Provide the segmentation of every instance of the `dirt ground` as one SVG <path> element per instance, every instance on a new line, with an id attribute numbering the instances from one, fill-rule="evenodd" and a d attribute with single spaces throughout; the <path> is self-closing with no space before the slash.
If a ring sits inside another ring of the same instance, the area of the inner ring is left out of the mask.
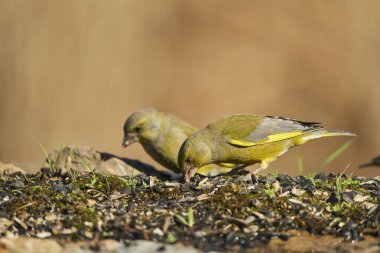
<path id="1" fill-rule="evenodd" d="M 74 166 L 63 170 L 57 162 L 51 161 L 36 174 L 30 174 L 3 172 L 0 179 L 0 228 L 1 238 L 0 243 L 6 252 L 12 252 L 12 243 L 29 238 L 39 238 L 48 243 L 50 238 L 56 240 L 62 251 L 67 243 L 82 244 L 90 251 L 114 252 L 118 247 L 127 249 L 140 240 L 154 242 L 158 249 L 165 250 L 166 245 L 174 245 L 184 250 L 230 252 L 315 252 L 378 252 L 380 248 L 380 177 L 368 178 L 342 174 L 332 174 L 322 173 L 305 176 L 290 176 L 285 174 L 271 173 L 265 176 L 249 176 L 241 175 L 206 178 L 197 175 L 191 183 L 183 183 L 179 180 L 173 180 L 170 175 L 163 172 L 154 176 L 147 172 L 132 176 L 111 175 L 94 169 L 85 171 Z M 106 240 L 117 241 L 117 247 L 106 250 L 100 246 Z"/>

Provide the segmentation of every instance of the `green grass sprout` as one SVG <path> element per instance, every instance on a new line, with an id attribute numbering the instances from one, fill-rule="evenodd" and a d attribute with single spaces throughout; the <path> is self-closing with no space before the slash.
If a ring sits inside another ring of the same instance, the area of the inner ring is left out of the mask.
<path id="1" fill-rule="evenodd" d="M 347 150 L 352 144 L 354 140 L 349 140 L 342 145 L 332 153 L 323 161 L 322 166 L 323 167 L 324 167 L 332 162 Z"/>

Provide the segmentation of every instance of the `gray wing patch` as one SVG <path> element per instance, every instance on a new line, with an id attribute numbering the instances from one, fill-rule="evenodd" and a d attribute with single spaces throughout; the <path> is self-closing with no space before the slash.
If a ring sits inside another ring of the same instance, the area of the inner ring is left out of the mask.
<path id="1" fill-rule="evenodd" d="M 283 133 L 290 133 L 299 131 L 303 132 L 307 132 L 309 131 L 323 128 L 320 123 L 308 122 L 303 122 L 285 118 L 277 117 L 267 116 L 262 118 L 262 121 L 258 125 L 256 129 L 249 135 L 245 139 L 251 142 L 256 142 L 268 140 L 268 135 L 271 135 Z"/>

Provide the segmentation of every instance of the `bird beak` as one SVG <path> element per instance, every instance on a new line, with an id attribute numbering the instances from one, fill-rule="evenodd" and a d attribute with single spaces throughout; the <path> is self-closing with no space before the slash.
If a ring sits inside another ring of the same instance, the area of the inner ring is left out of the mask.
<path id="1" fill-rule="evenodd" d="M 198 169 L 199 168 L 193 167 L 185 167 L 183 171 L 183 178 L 186 183 L 189 183 L 191 178 L 194 177 L 195 174 Z"/>
<path id="2" fill-rule="evenodd" d="M 136 133 L 128 133 L 124 135 L 124 138 L 122 143 L 122 147 L 125 148 L 134 143 L 138 141 L 138 137 Z"/>

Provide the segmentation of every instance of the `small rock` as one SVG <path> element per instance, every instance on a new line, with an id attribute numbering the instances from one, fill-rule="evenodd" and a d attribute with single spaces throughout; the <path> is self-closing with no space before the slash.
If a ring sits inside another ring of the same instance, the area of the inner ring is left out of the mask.
<path id="1" fill-rule="evenodd" d="M 135 176 L 142 173 L 127 164 L 123 161 L 115 157 L 110 158 L 106 160 L 102 160 L 100 153 L 93 149 L 89 147 L 73 147 L 70 146 L 54 150 L 48 155 L 53 161 L 57 160 L 56 169 L 60 169 L 64 172 L 68 171 L 71 169 L 77 171 L 84 172 L 82 173 L 88 172 L 95 171 L 118 176 Z M 42 167 L 50 168 L 50 165 L 46 160 Z"/>
<path id="2" fill-rule="evenodd" d="M 88 199 L 87 201 L 87 205 L 90 207 L 92 207 L 98 203 L 96 201 L 92 199 Z"/>
<path id="3" fill-rule="evenodd" d="M 375 204 L 375 205 L 371 207 L 371 208 L 368 212 L 368 214 L 372 214 L 378 207 L 378 204 Z"/>
<path id="4" fill-rule="evenodd" d="M 7 164 L 0 162 L 0 174 L 6 173 L 11 174 L 18 172 L 23 173 L 21 174 L 26 174 L 26 172 L 22 169 L 18 167 L 13 164 Z"/>
<path id="5" fill-rule="evenodd" d="M 356 194 L 358 195 L 355 195 L 354 200 L 353 198 L 354 202 L 362 202 L 369 198 L 369 196 L 365 196 L 360 194 Z"/>
<path id="6" fill-rule="evenodd" d="M 272 182 L 272 187 L 276 193 L 277 192 L 280 191 L 281 187 L 279 182 L 277 179 L 273 184 Z"/>
<path id="7" fill-rule="evenodd" d="M 56 221 L 58 216 L 56 214 L 52 213 L 47 215 L 43 218 L 47 221 Z"/>
<path id="8" fill-rule="evenodd" d="M 307 191 L 300 189 L 296 188 L 298 187 L 293 187 L 291 193 L 296 196 L 301 196 Z"/>
<path id="9" fill-rule="evenodd" d="M 36 235 L 36 237 L 41 238 L 41 239 L 50 237 L 52 234 L 49 232 L 45 231 L 43 232 L 38 232 Z"/>
<path id="10" fill-rule="evenodd" d="M 205 200 L 210 198 L 211 197 L 207 194 L 201 194 L 199 195 L 195 198 L 199 201 Z"/>
<path id="11" fill-rule="evenodd" d="M 0 233 L 2 233 L 8 230 L 8 227 L 11 226 L 13 222 L 12 221 L 5 218 L 0 218 Z"/>
<path id="12" fill-rule="evenodd" d="M 123 161 L 119 159 L 114 157 L 109 159 L 105 161 L 101 161 L 100 164 L 98 171 L 101 172 L 112 175 L 121 176 L 135 176 L 141 174 L 141 172 L 135 169 L 127 164 Z"/>
<path id="13" fill-rule="evenodd" d="M 279 195 L 279 197 L 285 197 L 290 195 L 290 191 L 285 191 L 285 192 Z"/>
<path id="14" fill-rule="evenodd" d="M 304 203 L 296 199 L 291 199 L 290 197 L 289 201 L 295 204 L 305 205 L 304 204 Z"/>
<path id="15" fill-rule="evenodd" d="M 153 234 L 160 236 L 164 236 L 164 232 L 159 228 L 155 228 L 153 231 Z"/>
<path id="16" fill-rule="evenodd" d="M 258 231 L 259 230 L 259 226 L 255 225 L 251 225 L 250 227 L 249 225 L 249 229 L 252 230 L 250 231 L 254 233 Z"/>
<path id="17" fill-rule="evenodd" d="M 167 187 L 177 187 L 181 185 L 180 183 L 176 182 L 166 182 L 163 184 Z"/>
<path id="18" fill-rule="evenodd" d="M 33 253 L 43 253 L 62 252 L 62 246 L 60 246 L 56 240 L 50 239 L 42 239 L 22 237 L 20 238 L 3 238 L 0 240 L 1 248 L 1 253 L 3 248 L 7 250 L 4 252 L 19 253 L 26 253 L 24 252 Z"/>
<path id="19" fill-rule="evenodd" d="M 255 211 L 251 212 L 260 219 L 263 220 L 267 219 L 266 218 L 266 216 L 259 212 Z"/>
<path id="20" fill-rule="evenodd" d="M 203 231 L 196 231 L 195 230 L 194 235 L 199 238 L 202 237 L 206 236 L 207 234 L 207 232 Z"/>

